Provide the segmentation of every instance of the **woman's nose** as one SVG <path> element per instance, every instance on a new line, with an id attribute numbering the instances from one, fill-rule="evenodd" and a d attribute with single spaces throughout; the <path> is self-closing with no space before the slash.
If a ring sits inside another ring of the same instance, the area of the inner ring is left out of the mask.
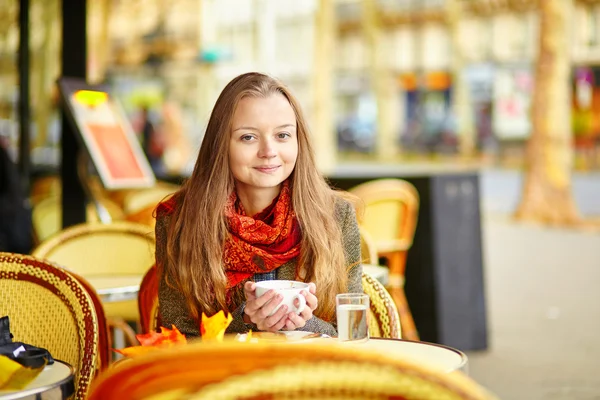
<path id="1" fill-rule="evenodd" d="M 268 141 L 264 141 L 261 145 L 258 156 L 261 158 L 272 158 L 276 156 L 276 152 L 274 146 Z"/>

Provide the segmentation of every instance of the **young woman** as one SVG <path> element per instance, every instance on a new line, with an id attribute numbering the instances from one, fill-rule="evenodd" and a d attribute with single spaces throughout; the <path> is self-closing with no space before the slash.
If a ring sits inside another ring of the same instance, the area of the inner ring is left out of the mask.
<path id="1" fill-rule="evenodd" d="M 159 307 L 162 326 L 174 325 L 187 336 L 199 336 L 199 318 L 203 312 L 210 316 L 220 310 L 231 312 L 234 319 L 226 332 L 301 330 L 335 335 L 335 295 L 346 292 L 362 292 L 360 257 L 360 237 L 353 207 L 328 185 L 317 169 L 307 126 L 297 101 L 283 84 L 274 78 L 258 73 L 248 73 L 235 78 L 225 87 L 214 106 L 192 175 L 175 195 L 157 207 L 156 240 L 156 258 L 159 276 Z M 274 315 L 268 316 L 281 300 L 272 290 L 257 298 L 254 293 L 255 282 L 274 279 L 310 282 L 310 289 L 303 292 L 307 305 L 299 316 L 282 306 Z"/>

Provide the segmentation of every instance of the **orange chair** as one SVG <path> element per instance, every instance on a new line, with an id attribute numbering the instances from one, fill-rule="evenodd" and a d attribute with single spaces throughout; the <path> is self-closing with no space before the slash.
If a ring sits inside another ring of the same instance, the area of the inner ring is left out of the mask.
<path id="1" fill-rule="evenodd" d="M 412 244 L 418 216 L 419 202 L 419 195 L 413 185 L 406 181 L 398 179 L 380 179 L 367 182 L 352 188 L 350 192 L 361 200 L 364 210 L 358 210 L 357 215 L 363 216 L 359 221 L 361 229 L 367 232 L 377 250 L 378 257 L 385 258 L 390 271 L 388 288 L 398 308 L 400 314 L 403 338 L 411 340 L 418 340 L 418 334 L 404 292 L 404 283 L 406 260 L 407 253 Z"/>

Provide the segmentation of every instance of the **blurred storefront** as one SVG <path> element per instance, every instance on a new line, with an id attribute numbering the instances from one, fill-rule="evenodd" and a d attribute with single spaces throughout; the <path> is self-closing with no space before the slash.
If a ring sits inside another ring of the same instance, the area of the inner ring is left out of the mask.
<path id="1" fill-rule="evenodd" d="M 493 81 L 493 130 L 497 139 L 501 142 L 504 141 L 525 141 L 529 136 L 531 132 L 530 107 L 533 93 L 533 78 L 531 67 L 527 65 L 498 65 L 495 71 Z"/>
<path id="2" fill-rule="evenodd" d="M 400 77 L 402 88 L 405 94 L 405 119 L 400 141 L 404 149 L 422 152 L 447 151 L 454 151 L 457 143 L 450 103 L 451 93 L 451 78 L 448 72 L 439 71 L 420 74 L 405 74 Z"/>

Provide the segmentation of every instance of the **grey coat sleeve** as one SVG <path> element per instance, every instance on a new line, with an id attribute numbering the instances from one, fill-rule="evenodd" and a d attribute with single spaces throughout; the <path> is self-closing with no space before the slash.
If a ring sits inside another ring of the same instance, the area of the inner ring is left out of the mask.
<path id="1" fill-rule="evenodd" d="M 348 268 L 348 292 L 363 293 L 362 280 L 362 266 L 360 262 L 361 257 L 360 234 L 354 209 L 351 204 L 344 200 L 340 200 L 340 204 L 337 208 L 336 213 L 342 229 L 342 240 L 346 261 Z M 332 336 L 337 336 L 337 323 L 335 320 L 331 322 L 327 322 L 317 317 L 314 317 L 307 321 L 306 325 L 297 330 L 323 333 Z"/>

